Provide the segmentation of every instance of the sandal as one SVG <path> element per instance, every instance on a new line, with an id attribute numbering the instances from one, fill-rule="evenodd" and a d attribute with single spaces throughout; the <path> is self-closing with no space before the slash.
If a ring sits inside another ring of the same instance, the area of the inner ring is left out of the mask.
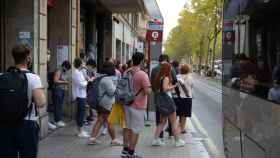
<path id="1" fill-rule="evenodd" d="M 111 145 L 112 146 L 123 146 L 123 143 L 117 140 L 112 140 Z"/>
<path id="2" fill-rule="evenodd" d="M 185 129 L 181 131 L 181 134 L 186 134 L 187 132 Z"/>
<path id="3" fill-rule="evenodd" d="M 95 138 L 90 138 L 88 144 L 89 145 L 94 145 L 101 144 L 101 141 L 100 141 Z"/>

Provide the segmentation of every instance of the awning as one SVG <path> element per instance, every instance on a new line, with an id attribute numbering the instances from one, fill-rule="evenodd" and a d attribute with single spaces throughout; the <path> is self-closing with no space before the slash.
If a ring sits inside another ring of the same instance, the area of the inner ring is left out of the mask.
<path id="1" fill-rule="evenodd" d="M 105 7 L 113 13 L 118 13 L 135 12 L 141 12 L 145 11 L 145 6 L 143 0 L 99 0 Z"/>

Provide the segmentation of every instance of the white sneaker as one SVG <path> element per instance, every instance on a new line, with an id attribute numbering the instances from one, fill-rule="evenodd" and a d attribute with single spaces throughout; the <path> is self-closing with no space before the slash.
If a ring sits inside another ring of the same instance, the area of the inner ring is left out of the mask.
<path id="1" fill-rule="evenodd" d="M 56 126 L 59 127 L 65 127 L 67 125 L 62 121 L 60 121 L 56 123 Z"/>
<path id="2" fill-rule="evenodd" d="M 80 138 L 90 138 L 90 135 L 84 131 L 83 131 L 79 133 L 78 136 Z"/>
<path id="3" fill-rule="evenodd" d="M 155 139 L 152 141 L 152 146 L 162 146 L 166 144 L 159 138 Z"/>
<path id="4" fill-rule="evenodd" d="M 183 147 L 185 145 L 185 141 L 181 139 L 180 139 L 176 141 L 175 144 L 176 147 Z"/>
<path id="5" fill-rule="evenodd" d="M 56 130 L 57 128 L 58 127 L 50 122 L 48 122 L 48 128 L 52 130 Z"/>

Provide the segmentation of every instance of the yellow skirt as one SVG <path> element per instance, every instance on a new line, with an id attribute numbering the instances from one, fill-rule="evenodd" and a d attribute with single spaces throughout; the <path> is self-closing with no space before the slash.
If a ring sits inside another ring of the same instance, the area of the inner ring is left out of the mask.
<path id="1" fill-rule="evenodd" d="M 116 125 L 120 125 L 122 128 L 126 128 L 127 127 L 125 117 L 125 111 L 123 105 L 118 103 L 114 103 L 116 104 L 113 104 L 111 113 L 110 114 L 108 119 L 109 123 Z"/>

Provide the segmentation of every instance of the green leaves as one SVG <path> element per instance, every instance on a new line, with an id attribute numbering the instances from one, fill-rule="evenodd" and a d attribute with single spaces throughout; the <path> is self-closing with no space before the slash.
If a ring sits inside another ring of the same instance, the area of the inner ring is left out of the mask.
<path id="1" fill-rule="evenodd" d="M 216 49 L 221 49 L 221 47 L 216 45 L 222 44 L 219 42 L 214 42 L 216 44 L 209 44 L 213 42 L 216 37 L 218 41 L 221 41 L 221 36 L 218 36 L 221 31 L 222 25 L 221 21 L 222 15 L 221 17 L 222 11 L 222 0 L 192 0 L 191 6 L 182 10 L 180 17 L 178 21 L 178 25 L 171 31 L 165 44 L 165 49 L 166 53 L 170 55 L 171 57 L 176 59 L 184 57 L 186 58 L 191 57 L 195 62 L 199 62 L 201 64 L 202 60 L 206 61 L 207 55 L 211 45 Z M 222 52 L 220 51 L 212 51 L 215 52 Z"/>

